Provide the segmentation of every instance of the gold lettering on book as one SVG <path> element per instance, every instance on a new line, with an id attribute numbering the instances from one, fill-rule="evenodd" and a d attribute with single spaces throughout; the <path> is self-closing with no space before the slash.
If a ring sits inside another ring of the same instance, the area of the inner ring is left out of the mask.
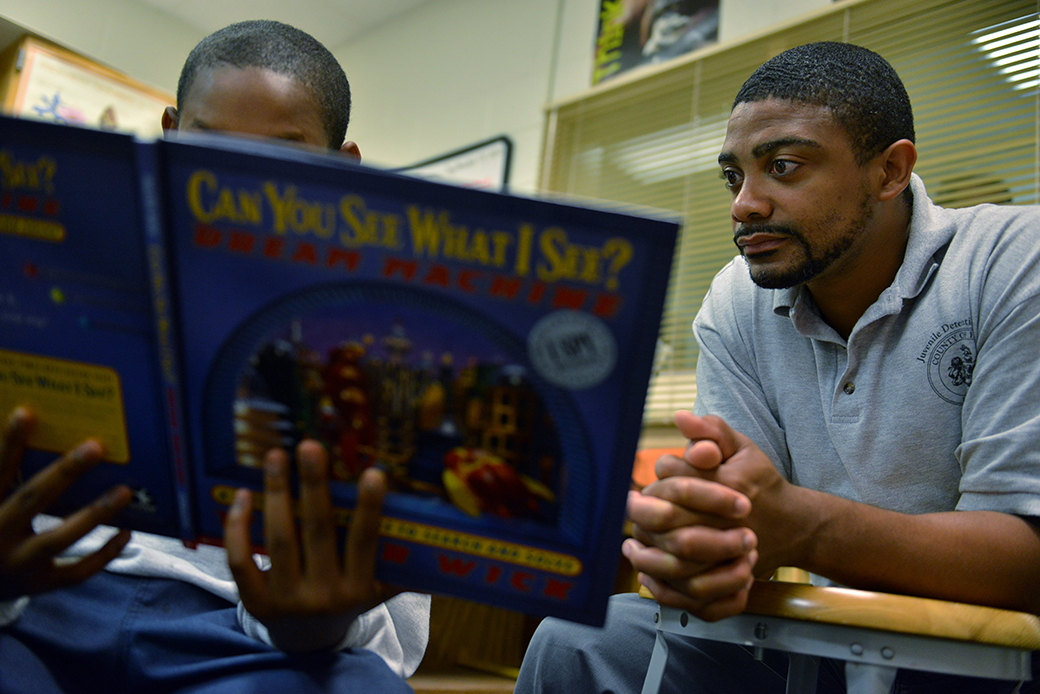
<path id="1" fill-rule="evenodd" d="M 579 558 L 562 553 L 425 524 L 385 516 L 381 519 L 380 534 L 384 538 L 420 544 L 491 560 L 510 563 L 527 568 L 568 576 L 578 576 L 584 569 Z M 234 502 L 236 488 L 225 485 L 216 485 L 211 489 L 210 496 L 218 504 L 229 506 Z M 344 527 L 349 524 L 352 512 L 341 508 L 333 508 L 334 518 L 337 524 Z M 262 511 L 262 494 L 253 493 L 254 510 Z"/>
<path id="2" fill-rule="evenodd" d="M 0 410 L 9 411 L 17 405 L 27 405 L 33 409 L 39 419 L 29 439 L 29 446 L 62 454 L 88 437 L 100 439 L 105 446 L 105 460 L 122 464 L 129 461 L 128 440 L 119 374 L 108 367 L 0 349 Z"/>
<path id="3" fill-rule="evenodd" d="M 188 177 L 186 204 L 197 223 L 195 235 L 196 246 L 315 265 L 356 267 L 361 256 L 333 255 L 333 249 L 348 253 L 375 248 L 400 254 L 410 251 L 414 260 L 467 265 L 546 283 L 565 281 L 617 292 L 620 288 L 620 276 L 634 258 L 633 243 L 622 237 L 612 237 L 599 244 L 579 243 L 574 233 L 559 226 L 540 227 L 528 221 L 510 222 L 510 229 L 481 225 L 454 218 L 449 208 L 404 203 L 399 213 L 373 207 L 363 195 L 352 191 L 337 198 L 319 199 L 296 184 L 267 181 L 256 183 L 259 189 L 224 184 L 213 171 L 198 169 Z M 475 275 L 462 277 L 457 283 L 467 291 L 473 291 Z"/>
<path id="4" fill-rule="evenodd" d="M 50 220 L 41 220 L 0 213 L 0 233 L 56 243 L 64 241 L 66 235 L 66 229 L 61 223 Z"/>
<path id="5" fill-rule="evenodd" d="M 15 190 L 19 189 L 53 195 L 55 190 L 53 180 L 57 170 L 57 163 L 53 158 L 45 155 L 40 157 L 35 161 L 19 161 L 6 150 L 0 150 L 0 188 L 7 190 Z"/>

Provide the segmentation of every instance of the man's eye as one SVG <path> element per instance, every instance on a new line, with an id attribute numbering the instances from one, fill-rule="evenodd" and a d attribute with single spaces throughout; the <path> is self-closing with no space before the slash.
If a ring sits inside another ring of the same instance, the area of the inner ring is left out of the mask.
<path id="1" fill-rule="evenodd" d="M 788 160 L 778 159 L 772 163 L 772 173 L 779 175 L 786 175 L 791 173 L 797 169 L 799 165 L 795 162 Z"/>
<path id="2" fill-rule="evenodd" d="M 719 172 L 719 177 L 724 181 L 727 188 L 731 189 L 740 184 L 741 177 L 738 172 L 728 169 L 724 169 Z"/>

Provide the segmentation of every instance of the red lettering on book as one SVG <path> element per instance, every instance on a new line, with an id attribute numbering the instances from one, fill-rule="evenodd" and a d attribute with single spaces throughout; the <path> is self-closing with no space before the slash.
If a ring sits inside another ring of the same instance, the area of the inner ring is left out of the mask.
<path id="1" fill-rule="evenodd" d="M 528 572 L 514 571 L 510 578 L 510 585 L 517 590 L 523 592 L 527 593 L 531 592 L 530 582 L 534 579 L 534 575 Z"/>
<path id="2" fill-rule="evenodd" d="M 545 597 L 556 598 L 566 601 L 568 592 L 573 588 L 574 584 L 568 581 L 563 581 L 556 579 L 548 578 L 543 592 Z"/>
<path id="3" fill-rule="evenodd" d="M 497 582 L 501 576 L 502 572 L 502 568 L 496 565 L 491 565 L 488 570 L 487 574 L 485 578 L 485 582 L 489 584 L 493 584 Z"/>
<path id="4" fill-rule="evenodd" d="M 386 542 L 383 547 L 382 556 L 382 560 L 401 565 L 405 564 L 409 555 L 409 549 L 404 546 L 389 542 Z"/>
<path id="5" fill-rule="evenodd" d="M 597 297 L 592 308 L 592 314 L 605 318 L 610 318 L 615 316 L 621 308 L 623 301 L 621 296 L 616 294 L 600 294 Z"/>
<path id="6" fill-rule="evenodd" d="M 516 298 L 522 286 L 522 279 L 499 275 L 493 277 L 489 291 L 490 296 L 503 298 L 511 300 Z"/>
<path id="7" fill-rule="evenodd" d="M 484 274 L 476 270 L 459 270 L 457 277 L 457 285 L 464 291 L 471 293 L 475 293 L 479 290 L 474 284 L 474 280 L 478 279 Z"/>
<path id="8" fill-rule="evenodd" d="M 267 258 L 276 259 L 283 255 L 285 247 L 285 239 L 278 237 L 266 237 L 264 241 L 262 252 L 263 256 Z"/>
<path id="9" fill-rule="evenodd" d="M 179 418 L 177 414 L 177 401 L 176 392 L 172 387 L 167 387 L 166 391 L 168 411 L 167 413 L 171 426 L 179 430 L 180 426 Z"/>
<path id="10" fill-rule="evenodd" d="M 528 303 L 533 305 L 539 303 L 545 295 L 546 286 L 540 282 L 535 282 L 531 287 L 527 297 Z"/>
<path id="11" fill-rule="evenodd" d="M 238 252 L 248 254 L 252 252 L 255 246 L 256 238 L 254 234 L 239 230 L 233 230 L 229 231 L 228 252 Z"/>
<path id="12" fill-rule="evenodd" d="M 306 263 L 314 266 L 318 262 L 316 248 L 311 243 L 300 243 L 296 248 L 292 258 L 292 262 L 299 263 Z"/>
<path id="13" fill-rule="evenodd" d="M 36 209 L 38 204 L 38 200 L 35 196 L 21 195 L 18 199 L 18 211 L 23 212 L 34 212 Z"/>
<path id="14" fill-rule="evenodd" d="M 438 286 L 446 288 L 450 285 L 450 274 L 448 268 L 440 265 L 433 265 L 428 271 L 423 280 L 423 284 Z"/>
<path id="15" fill-rule="evenodd" d="M 388 258 L 384 264 L 383 275 L 386 278 L 390 278 L 396 274 L 400 274 L 405 280 L 411 280 L 415 275 L 419 264 L 415 261 L 407 261 L 395 258 Z"/>
<path id="16" fill-rule="evenodd" d="M 357 269 L 360 261 L 360 254 L 356 251 L 348 251 L 334 248 L 329 251 L 327 262 L 327 267 L 332 268 L 341 263 L 347 270 L 353 271 Z"/>
<path id="17" fill-rule="evenodd" d="M 195 229 L 194 240 L 195 245 L 204 248 L 210 248 L 218 246 L 221 242 L 222 238 L 221 232 L 213 226 L 196 225 Z"/>
<path id="18" fill-rule="evenodd" d="M 585 302 L 587 295 L 587 290 L 581 290 L 573 289 L 561 286 L 556 288 L 553 296 L 552 303 L 553 308 L 579 310 Z"/>
<path id="19" fill-rule="evenodd" d="M 462 577 L 464 577 L 471 573 L 476 565 L 475 561 L 464 561 L 460 559 L 446 556 L 447 555 L 438 555 L 437 560 L 442 574 L 453 574 Z"/>

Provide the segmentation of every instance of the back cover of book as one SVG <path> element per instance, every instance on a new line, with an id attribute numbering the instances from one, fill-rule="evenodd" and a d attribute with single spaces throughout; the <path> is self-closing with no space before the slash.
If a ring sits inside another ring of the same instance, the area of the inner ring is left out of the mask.
<path id="1" fill-rule="evenodd" d="M 135 490 L 135 499 L 123 521 L 145 531 L 177 536 L 181 528 L 173 471 L 168 460 L 167 420 L 156 357 L 155 321 L 140 202 L 140 181 L 135 141 L 129 136 L 0 117 L 0 411 L 5 417 L 17 403 L 33 407 L 39 417 L 22 470 L 27 476 L 89 436 L 103 441 L 109 465 L 101 465 L 74 485 L 52 511 L 65 514 L 120 482 Z"/>

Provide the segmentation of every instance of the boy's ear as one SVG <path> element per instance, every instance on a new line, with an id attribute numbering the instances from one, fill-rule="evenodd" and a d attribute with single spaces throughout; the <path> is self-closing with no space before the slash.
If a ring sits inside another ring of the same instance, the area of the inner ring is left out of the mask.
<path id="1" fill-rule="evenodd" d="M 172 106 L 167 106 L 164 111 L 161 118 L 161 123 L 163 131 L 170 130 L 178 130 L 178 113 L 176 108 Z"/>
<path id="2" fill-rule="evenodd" d="M 349 141 L 345 141 L 339 150 L 340 153 L 358 162 L 361 162 L 361 154 L 358 146 L 355 142 Z"/>

